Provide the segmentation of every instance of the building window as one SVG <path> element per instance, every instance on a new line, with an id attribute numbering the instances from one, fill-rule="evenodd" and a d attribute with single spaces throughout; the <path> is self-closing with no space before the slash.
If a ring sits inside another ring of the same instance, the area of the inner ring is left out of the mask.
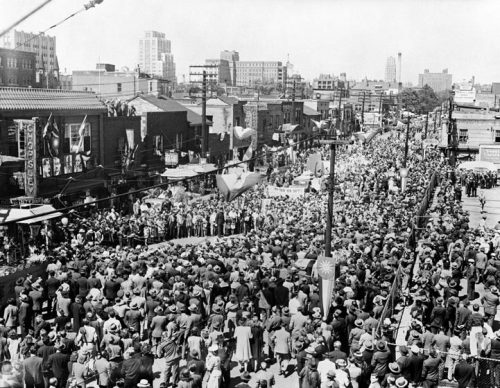
<path id="1" fill-rule="evenodd" d="M 459 143 L 467 143 L 468 139 L 468 129 L 460 129 L 459 132 Z"/>
<path id="2" fill-rule="evenodd" d="M 90 147 L 91 129 L 90 123 L 86 123 L 83 133 L 83 138 L 81 138 L 79 133 L 81 124 L 66 124 L 65 129 L 64 149 L 64 153 L 72 153 L 85 152 L 90 151 Z"/>
<path id="3" fill-rule="evenodd" d="M 499 141 L 500 143 L 500 130 L 495 130 L 495 139 L 494 141 L 498 143 Z"/>
<path id="4" fill-rule="evenodd" d="M 121 92 L 122 90 L 122 83 L 117 83 L 117 92 Z"/>

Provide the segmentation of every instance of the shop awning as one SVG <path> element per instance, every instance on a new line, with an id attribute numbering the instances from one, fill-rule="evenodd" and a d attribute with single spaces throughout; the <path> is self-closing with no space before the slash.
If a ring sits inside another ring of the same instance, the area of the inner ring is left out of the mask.
<path id="1" fill-rule="evenodd" d="M 49 205 L 41 205 L 36 207 L 26 208 L 8 208 L 0 210 L 0 222 L 16 222 L 20 224 L 32 224 L 59 217 L 63 216 L 63 213 L 54 211 L 56 210 L 53 206 Z M 24 219 L 28 217 L 32 217 L 34 218 Z"/>
<path id="2" fill-rule="evenodd" d="M 165 171 L 160 175 L 162 176 L 172 180 L 180 180 L 185 178 L 197 176 L 199 174 L 198 173 L 190 169 L 184 168 L 180 169 L 165 169 Z"/>
<path id="3" fill-rule="evenodd" d="M 301 126 L 297 124 L 293 124 L 287 123 L 288 124 L 283 124 L 281 127 L 281 131 L 285 133 L 298 133 L 302 131 L 302 127 Z"/>

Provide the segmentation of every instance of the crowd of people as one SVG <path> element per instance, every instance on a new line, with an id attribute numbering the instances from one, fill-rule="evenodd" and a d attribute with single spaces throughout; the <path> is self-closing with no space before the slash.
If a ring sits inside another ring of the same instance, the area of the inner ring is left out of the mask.
<path id="1" fill-rule="evenodd" d="M 404 142 L 393 135 L 373 139 L 368 145 L 350 145 L 338 152 L 339 173 L 335 183 L 332 247 L 339 259 L 338 274 L 328 314 L 322 310 L 316 269 L 306 270 L 296 264 L 305 259 L 313 262 L 323 253 L 327 191 L 309 190 L 299 199 L 284 197 L 266 198 L 265 183 L 244 194 L 239 200 L 228 203 L 216 198 L 172 205 L 169 192 L 158 208 L 140 200 L 129 211 L 119 212 L 114 209 L 96 211 L 84 219 L 72 214 L 67 225 L 59 224 L 48 247 L 36 247 L 48 255 L 47 279 L 20 278 L 0 320 L 0 355 L 2 379 L 12 386 L 45 387 L 85 386 L 91 380 L 103 387 L 147 388 L 160 383 L 162 387 L 272 387 L 278 379 L 298 378 L 300 388 L 347 387 L 375 388 L 420 386 L 435 387 L 443 377 L 464 381 L 463 373 L 473 375 L 463 354 L 500 356 L 500 341 L 487 327 L 491 327 L 494 301 L 497 263 L 495 256 L 500 247 L 500 237 L 489 230 L 471 231 L 455 190 L 458 184 L 438 150 L 428 149 L 424 158 L 411 146 L 406 165 L 410 172 L 403 192 L 398 169 L 403 165 Z M 416 251 L 409 245 L 414 219 L 433 173 L 440 177 L 441 185 Z M 327 160 L 330 150 L 319 148 L 303 152 L 295 164 L 268 176 L 271 182 L 285 185 L 303 172 L 309 154 L 320 151 Z M 412 325 L 403 346 L 395 346 L 400 317 L 406 305 L 411 305 Z M 408 294 L 391 286 L 401 274 L 411 275 L 415 261 L 422 263 Z M 475 285 L 482 282 L 490 289 L 483 298 L 484 314 L 474 305 L 468 314 L 468 304 L 475 299 Z M 214 236 L 201 242 L 178 244 L 167 241 L 182 236 Z M 468 278 L 468 299 L 458 299 L 462 274 Z M 385 307 L 389 299 L 393 308 L 389 313 Z M 500 379 L 496 370 L 487 376 Z"/>

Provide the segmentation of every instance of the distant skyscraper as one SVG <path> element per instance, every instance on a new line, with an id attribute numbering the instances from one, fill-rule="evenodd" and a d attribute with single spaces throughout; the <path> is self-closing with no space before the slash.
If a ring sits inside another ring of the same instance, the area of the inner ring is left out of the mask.
<path id="1" fill-rule="evenodd" d="M 391 56 L 387 58 L 385 70 L 385 81 L 393 83 L 396 82 L 396 62 L 394 57 Z"/>
<path id="2" fill-rule="evenodd" d="M 236 64 L 239 60 L 239 54 L 237 51 L 233 50 L 225 50 L 220 53 L 220 59 L 223 60 L 228 61 L 229 66 L 230 78 L 228 84 L 233 86 L 236 85 Z"/>
<path id="3" fill-rule="evenodd" d="M 175 66 L 174 57 L 171 51 L 171 41 L 166 39 L 164 33 L 153 31 L 145 31 L 145 37 L 139 40 L 139 59 L 138 61 L 141 73 L 166 79 L 173 83 L 176 83 Z"/>

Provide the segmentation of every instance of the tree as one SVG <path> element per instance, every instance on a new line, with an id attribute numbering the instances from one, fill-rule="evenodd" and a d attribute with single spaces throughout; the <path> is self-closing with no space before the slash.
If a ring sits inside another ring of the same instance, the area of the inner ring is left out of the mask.
<path id="1" fill-rule="evenodd" d="M 426 84 L 422 89 L 417 90 L 409 88 L 402 89 L 401 95 L 403 106 L 406 109 L 414 113 L 420 114 L 424 114 L 431 111 L 435 108 L 440 105 L 440 100 L 436 95 L 433 89 Z"/>

